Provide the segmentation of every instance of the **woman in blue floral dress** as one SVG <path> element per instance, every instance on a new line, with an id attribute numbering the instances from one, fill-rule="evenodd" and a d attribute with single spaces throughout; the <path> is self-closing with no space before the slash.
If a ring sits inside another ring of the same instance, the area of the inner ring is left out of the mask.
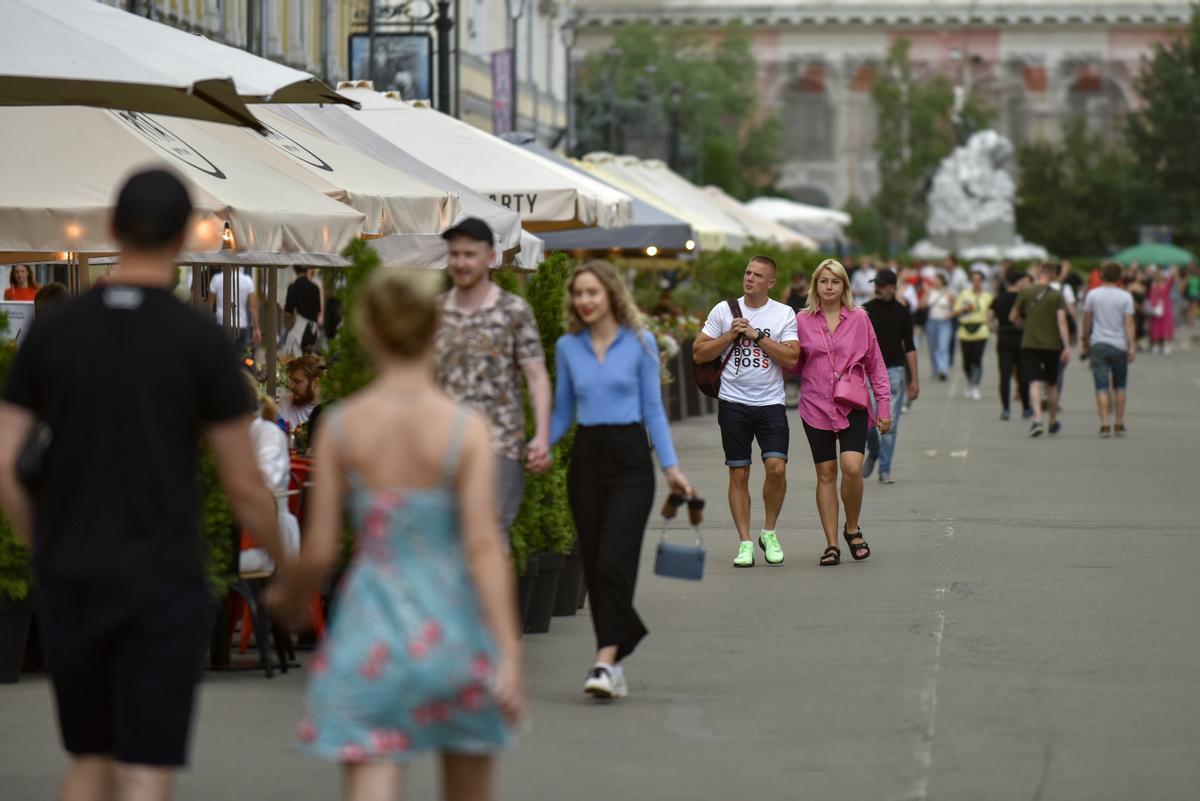
<path id="1" fill-rule="evenodd" d="M 436 324 L 436 274 L 388 271 L 371 280 L 362 297 L 363 336 L 376 359 L 379 374 L 370 385 L 339 403 L 319 430 L 315 450 L 316 477 L 303 544 L 295 573 L 282 578 L 270 601 L 290 618 L 303 618 L 304 602 L 336 563 L 345 509 L 356 534 L 357 550 L 341 584 L 329 631 L 313 661 L 300 737 L 306 752 L 344 764 L 346 796 L 349 801 L 397 797 L 402 781 L 401 765 L 430 751 L 442 754 L 447 798 L 458 801 L 492 798 L 494 754 L 510 741 L 510 725 L 520 716 L 524 701 L 512 574 L 497 523 L 492 454 L 485 422 L 440 394 L 429 370 L 428 354 Z"/>

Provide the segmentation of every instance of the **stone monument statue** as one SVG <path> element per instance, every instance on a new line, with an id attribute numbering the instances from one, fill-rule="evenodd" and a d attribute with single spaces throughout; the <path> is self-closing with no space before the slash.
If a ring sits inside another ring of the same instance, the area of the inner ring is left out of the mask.
<path id="1" fill-rule="evenodd" d="M 972 134 L 964 145 L 958 147 L 942 161 L 934 177 L 928 197 L 929 214 L 926 226 L 932 243 L 940 248 L 956 253 L 989 246 L 1003 251 L 1016 244 L 1014 204 L 1015 184 L 1007 169 L 1013 158 L 1014 148 L 1009 140 L 991 129 Z"/>

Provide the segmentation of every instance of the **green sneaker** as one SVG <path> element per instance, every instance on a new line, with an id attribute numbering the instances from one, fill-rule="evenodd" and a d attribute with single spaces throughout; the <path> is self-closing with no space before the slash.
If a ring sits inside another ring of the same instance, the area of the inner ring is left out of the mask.
<path id="1" fill-rule="evenodd" d="M 747 541 L 742 541 L 739 545 L 739 550 L 734 562 L 734 567 L 744 568 L 753 567 L 755 562 L 753 542 Z"/>
<path id="2" fill-rule="evenodd" d="M 759 541 L 759 545 L 763 549 L 766 563 L 770 565 L 776 565 L 781 564 L 784 560 L 784 555 L 775 532 L 764 530 L 760 536 Z"/>

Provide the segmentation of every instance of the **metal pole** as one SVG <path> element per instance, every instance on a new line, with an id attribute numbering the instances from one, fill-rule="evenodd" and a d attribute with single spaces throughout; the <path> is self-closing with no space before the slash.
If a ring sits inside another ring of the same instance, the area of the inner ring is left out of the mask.
<path id="1" fill-rule="evenodd" d="M 278 340 L 278 296 L 279 268 L 264 268 L 267 276 L 265 311 L 265 320 L 263 324 L 264 338 L 263 344 L 265 352 L 265 364 L 267 376 L 267 393 L 274 398 L 277 387 L 276 373 Z"/>
<path id="2" fill-rule="evenodd" d="M 438 0 L 438 16 L 436 21 L 438 58 L 437 80 L 438 84 L 438 109 L 447 114 L 452 114 L 451 99 L 450 74 L 450 49 L 451 45 L 450 34 L 454 26 L 454 20 L 449 17 L 449 0 Z"/>
<path id="3" fill-rule="evenodd" d="M 376 36 L 376 19 L 377 5 L 376 0 L 370 0 L 368 6 L 368 59 L 366 79 L 373 80 L 374 76 Z M 377 90 L 382 87 L 376 87 Z"/>
<path id="4" fill-rule="evenodd" d="M 461 52 L 460 54 L 461 33 L 456 33 L 454 40 L 454 116 L 461 119 Z M 461 10 L 461 0 L 454 0 L 454 20 L 462 19 Z"/>
<path id="5" fill-rule="evenodd" d="M 511 90 L 512 94 L 511 103 L 511 131 L 519 131 L 518 112 L 519 99 L 518 52 L 518 25 L 519 15 L 511 19 Z"/>

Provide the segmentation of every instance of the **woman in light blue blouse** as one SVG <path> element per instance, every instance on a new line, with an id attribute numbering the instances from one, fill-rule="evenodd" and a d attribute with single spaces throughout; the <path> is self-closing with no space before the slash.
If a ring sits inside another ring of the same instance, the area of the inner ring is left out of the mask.
<path id="1" fill-rule="evenodd" d="M 658 352 L 654 337 L 641 327 L 639 312 L 611 264 L 593 260 L 575 269 L 568 285 L 566 316 L 568 332 L 557 341 L 557 383 L 551 435 L 552 443 L 560 439 L 573 423 L 578 423 L 568 475 L 569 500 L 580 543 L 597 641 L 597 657 L 585 683 L 584 692 L 600 699 L 627 696 L 627 685 L 620 661 L 629 655 L 647 631 L 632 605 L 643 536 L 653 502 L 655 483 L 647 431 L 671 490 L 689 497 L 693 491 L 678 467 L 662 402 Z"/>

